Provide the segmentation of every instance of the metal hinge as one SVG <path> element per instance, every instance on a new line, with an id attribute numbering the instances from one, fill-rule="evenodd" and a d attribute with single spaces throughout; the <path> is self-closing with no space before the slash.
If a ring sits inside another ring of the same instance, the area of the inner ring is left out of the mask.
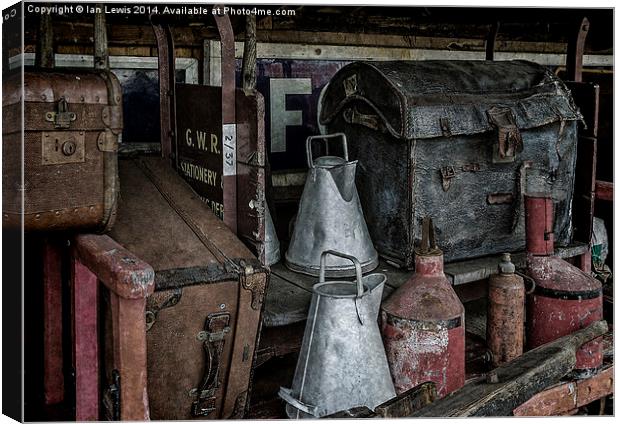
<path id="1" fill-rule="evenodd" d="M 65 98 L 61 97 L 57 103 L 57 110 L 53 111 L 47 112 L 45 116 L 46 121 L 54 123 L 55 128 L 61 128 L 65 129 L 70 127 L 71 122 L 76 120 L 76 113 L 68 111 L 68 104 Z"/>
<path id="2" fill-rule="evenodd" d="M 118 152 L 118 138 L 110 129 L 106 129 L 100 132 L 97 139 L 97 146 L 100 151 L 105 152 Z"/>

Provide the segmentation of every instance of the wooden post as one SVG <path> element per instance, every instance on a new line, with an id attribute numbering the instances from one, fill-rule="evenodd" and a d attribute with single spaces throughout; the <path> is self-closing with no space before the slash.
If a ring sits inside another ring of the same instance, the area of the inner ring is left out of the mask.
<path id="1" fill-rule="evenodd" d="M 76 421 L 94 421 L 99 420 L 99 406 L 100 402 L 99 391 L 99 362 L 97 313 L 98 297 L 98 291 L 97 276 L 93 273 L 75 257 L 72 261 L 72 304 L 73 346 L 73 362 L 75 373 L 75 386 L 76 397 L 75 401 Z"/>
<path id="2" fill-rule="evenodd" d="M 589 249 L 588 251 L 580 255 L 579 256 L 579 268 L 585 273 L 590 274 L 591 270 L 591 252 Z"/>
<path id="3" fill-rule="evenodd" d="M 490 61 L 494 60 L 495 45 L 497 36 L 499 29 L 500 24 L 497 20 L 491 27 L 490 31 L 485 41 L 485 52 L 486 60 Z"/>
<path id="4" fill-rule="evenodd" d="M 112 315 L 112 335 L 114 368 L 120 373 L 120 420 L 144 421 L 149 419 L 149 411 L 147 389 L 146 329 L 145 316 L 146 298 L 154 289 L 154 271 L 152 267 L 132 254 L 108 236 L 87 234 L 76 236 L 74 240 L 74 261 L 85 267 L 86 271 L 100 280 L 110 292 Z M 98 379 L 95 388 L 99 390 Z"/>
<path id="5" fill-rule="evenodd" d="M 567 50 L 566 76 L 566 80 L 570 81 L 581 82 L 582 80 L 583 54 L 584 55 L 585 42 L 589 29 L 589 20 L 585 16 L 578 24 L 577 32 L 570 38 Z"/>
<path id="6" fill-rule="evenodd" d="M 95 14 L 94 29 L 94 69 L 109 69 L 109 59 L 107 35 L 106 24 L 106 18 L 104 12 L 99 12 Z M 96 5 L 98 9 L 103 11 L 104 7 L 103 4 L 98 3 Z"/>
<path id="7" fill-rule="evenodd" d="M 53 45 L 53 31 L 52 16 L 50 12 L 45 14 L 41 14 L 40 17 L 35 55 L 35 65 L 37 68 L 50 69 L 54 68 L 55 64 L 55 59 Z"/>
<path id="8" fill-rule="evenodd" d="M 114 367 L 121 377 L 120 382 L 120 416 L 120 420 L 143 421 L 149 419 L 146 369 L 147 365 L 145 312 L 146 298 L 128 299 L 118 296 L 115 292 L 110 292 L 112 315 L 112 322 Z"/>
<path id="9" fill-rule="evenodd" d="M 43 246 L 43 304 L 44 346 L 43 369 L 44 399 L 46 406 L 62 402 L 64 397 L 63 353 L 62 344 L 62 277 L 61 273 L 62 247 L 56 242 L 47 238 Z"/>
<path id="10" fill-rule="evenodd" d="M 257 81 L 256 72 L 256 61 L 257 57 L 256 46 L 256 16 L 253 14 L 246 16 L 245 36 L 242 68 L 243 84 L 243 90 L 248 94 L 255 90 Z"/>

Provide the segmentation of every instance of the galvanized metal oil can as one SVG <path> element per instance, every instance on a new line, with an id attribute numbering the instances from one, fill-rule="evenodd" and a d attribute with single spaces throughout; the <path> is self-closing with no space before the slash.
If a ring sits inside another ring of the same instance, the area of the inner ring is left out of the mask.
<path id="1" fill-rule="evenodd" d="M 357 406 L 365 406 L 371 409 L 396 396 L 391 378 L 377 321 L 386 276 L 382 274 L 372 274 L 362 277 L 361 263 L 354 257 L 333 251 L 326 251 L 321 254 L 319 282 L 313 286 L 313 294 L 301 349 L 291 388 L 280 388 L 279 396 L 287 403 L 286 412 L 289 418 L 318 418 Z M 355 267 L 356 281 L 325 281 L 326 261 L 328 254 L 351 261 Z"/>
<path id="2" fill-rule="evenodd" d="M 443 252 L 437 247 L 431 219 L 426 217 L 423 222 L 422 241 L 421 246 L 416 250 L 415 263 L 415 274 L 383 303 L 381 315 L 383 340 L 396 392 L 400 394 L 413 387 L 427 381 L 435 382 L 438 396 L 442 397 L 464 385 L 465 379 L 465 332 L 464 307 L 443 272 Z"/>
<path id="3" fill-rule="evenodd" d="M 523 353 L 524 327 L 525 288 L 523 278 L 515 274 L 515 267 L 511 260 L 510 253 L 504 253 L 498 267 L 498 273 L 489 276 L 488 290 L 487 325 L 487 345 L 492 355 L 492 363 L 495 368 L 518 357 Z"/>
<path id="4" fill-rule="evenodd" d="M 534 290 L 527 300 L 527 346 L 531 349 L 586 327 L 603 318 L 602 287 L 600 282 L 574 266 L 554 255 L 553 210 L 553 200 L 549 194 L 536 193 L 525 196 L 526 227 L 527 272 L 536 284 Z M 585 377 L 596 371 L 602 364 L 602 347 L 600 337 L 582 346 L 577 353 L 577 361 L 572 377 Z"/>
<path id="5" fill-rule="evenodd" d="M 342 132 L 323 136 L 311 136 L 306 141 L 306 148 L 309 169 L 301 199 L 294 228 L 289 246 L 285 256 L 285 265 L 293 271 L 312 275 L 319 275 L 319 262 L 322 252 L 329 250 L 339 251 L 354 257 L 361 263 L 363 272 L 369 272 L 378 266 L 378 254 L 373 245 L 365 220 L 355 183 L 357 161 L 349 161 L 346 137 Z M 355 276 L 355 269 L 348 260 L 338 257 L 328 257 L 325 272 L 329 277 Z M 311 142 L 318 139 L 326 139 L 326 155 L 313 159 Z M 342 157 L 329 154 L 328 139 L 340 139 L 342 143 Z"/>

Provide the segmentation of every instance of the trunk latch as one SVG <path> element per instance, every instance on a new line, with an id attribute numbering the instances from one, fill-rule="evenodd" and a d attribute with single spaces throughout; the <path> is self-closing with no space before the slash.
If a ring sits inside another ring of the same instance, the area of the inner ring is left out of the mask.
<path id="1" fill-rule="evenodd" d="M 517 126 L 515 117 L 511 109 L 506 107 L 493 107 L 486 112 L 490 123 L 497 129 L 497 143 L 493 148 L 493 162 L 497 163 L 514 162 L 517 153 L 523 151 L 523 143 L 521 135 Z"/>
<path id="2" fill-rule="evenodd" d="M 57 103 L 57 110 L 53 111 L 47 112 L 45 116 L 46 121 L 53 122 L 55 128 L 60 128 L 65 129 L 70 127 L 71 122 L 76 120 L 76 116 L 75 112 L 70 112 L 68 109 L 68 104 L 65 98 L 61 97 Z"/>

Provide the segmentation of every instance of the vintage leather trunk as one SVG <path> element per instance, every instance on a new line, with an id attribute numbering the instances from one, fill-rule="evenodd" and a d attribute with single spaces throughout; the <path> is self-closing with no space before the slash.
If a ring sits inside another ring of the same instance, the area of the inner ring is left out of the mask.
<path id="1" fill-rule="evenodd" d="M 357 185 L 368 225 L 375 246 L 381 255 L 398 264 L 413 268 L 413 246 L 420 238 L 421 219 L 430 215 L 436 224 L 438 241 L 449 261 L 523 249 L 525 245 L 523 192 L 542 191 L 552 193 L 555 204 L 555 236 L 560 246 L 571 242 L 571 213 L 576 159 L 577 123 L 581 118 L 565 85 L 545 67 L 525 61 L 424 61 L 402 62 L 355 62 L 342 68 L 331 80 L 320 105 L 320 122 L 331 132 L 345 132 L 349 141 L 349 156 L 360 161 L 357 176 Z"/>
<path id="2" fill-rule="evenodd" d="M 152 157 L 119 160 L 119 173 L 123 183 L 116 224 L 109 236 L 152 266 L 155 271 L 155 291 L 147 300 L 146 315 L 147 329 L 147 389 L 151 420 L 168 420 L 241 418 L 247 410 L 253 363 L 260 329 L 261 315 L 268 274 L 252 254 L 173 169 L 166 159 Z M 110 384 L 112 370 L 105 369 Z"/>
<path id="3" fill-rule="evenodd" d="M 20 224 L 22 193 L 24 200 L 24 227 L 26 231 L 75 230 L 106 231 L 113 225 L 118 192 L 117 153 L 119 137 L 122 132 L 122 104 L 120 83 L 112 73 L 105 71 L 50 71 L 24 72 L 23 86 L 20 72 L 3 80 L 3 226 L 17 228 Z M 21 164 L 23 163 L 23 187 L 21 179 Z"/>

